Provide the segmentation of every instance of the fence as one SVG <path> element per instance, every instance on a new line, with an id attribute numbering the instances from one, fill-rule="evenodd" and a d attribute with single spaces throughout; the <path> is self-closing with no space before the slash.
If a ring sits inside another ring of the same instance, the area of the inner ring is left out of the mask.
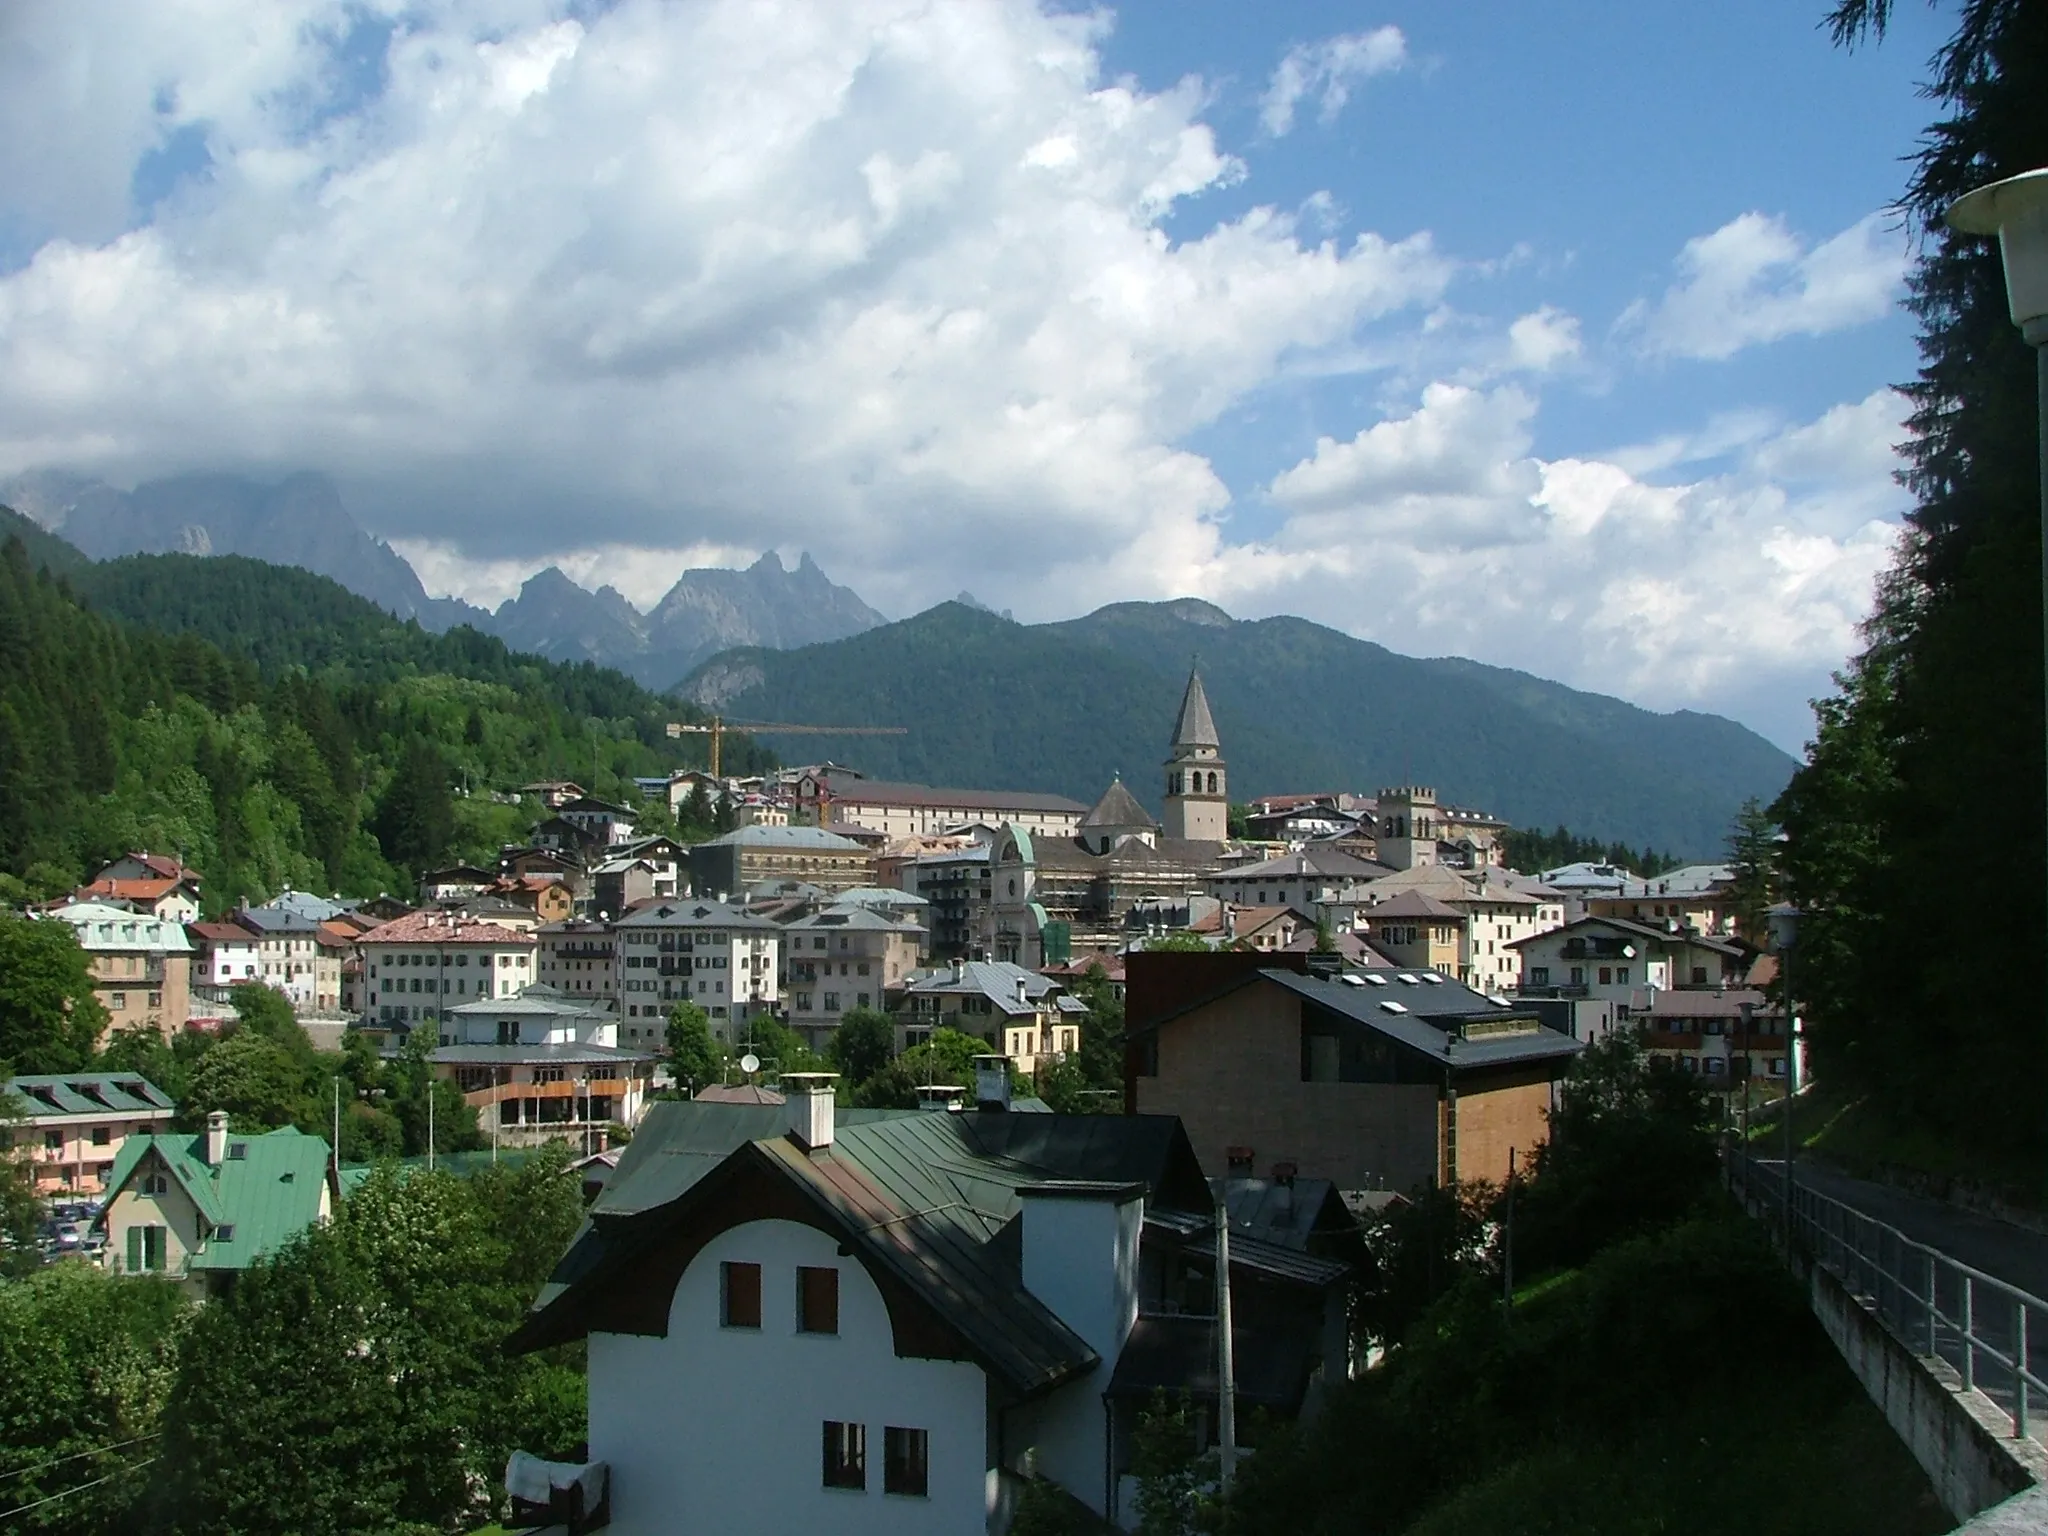
<path id="1" fill-rule="evenodd" d="M 1959 1374 L 1963 1389 L 1981 1391 L 2006 1418 L 2013 1438 L 2045 1438 L 2032 1410 L 2048 1398 L 2048 1382 L 2039 1371 L 2048 1352 L 2048 1302 L 1914 1240 L 1899 1230 L 1796 1181 L 1792 1193 L 1792 1235 L 1795 1248 L 1830 1273 L 1914 1352 L 1943 1360 Z M 1765 1166 L 1733 1149 L 1725 1162 L 1730 1189 L 1753 1211 L 1767 1218 L 1774 1233 L 1784 1232 L 1785 1165 Z"/>

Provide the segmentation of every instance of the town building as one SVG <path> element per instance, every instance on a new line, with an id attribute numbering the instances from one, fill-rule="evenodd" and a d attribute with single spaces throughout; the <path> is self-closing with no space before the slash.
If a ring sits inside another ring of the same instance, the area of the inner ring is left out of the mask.
<path id="1" fill-rule="evenodd" d="M 1252 863 L 1220 868 L 1202 882 L 1209 895 L 1241 907 L 1279 905 L 1291 907 L 1311 924 L 1328 919 L 1334 927 L 1351 927 L 1351 909 L 1368 903 L 1367 886 L 1392 872 L 1390 867 L 1358 858 L 1329 845 L 1310 843 L 1281 856 Z"/>
<path id="2" fill-rule="evenodd" d="M 520 786 L 517 792 L 521 797 L 538 799 L 548 810 L 557 810 L 570 803 L 585 798 L 585 792 L 581 786 L 572 781 L 541 781 Z"/>
<path id="3" fill-rule="evenodd" d="M 1622 918 L 1668 928 L 1674 925 L 1707 935 L 1729 938 L 1737 937 L 1733 885 L 1735 871 L 1727 864 L 1701 864 L 1681 867 L 1653 876 L 1623 881 L 1617 889 L 1585 892 L 1582 899 L 1587 915 Z"/>
<path id="4" fill-rule="evenodd" d="M 437 1021 L 446 1009 L 482 998 L 515 996 L 535 980 L 538 943 L 532 934 L 435 910 L 413 913 L 368 931 L 359 941 L 366 968 L 366 1015 L 372 1012 L 379 1023 L 416 1023 Z"/>
<path id="5" fill-rule="evenodd" d="M 1503 863 L 1506 823 L 1488 813 L 1439 802 L 1436 790 L 1428 786 L 1406 785 L 1380 789 L 1376 804 L 1378 860 L 1400 870 L 1437 863 L 1474 871 Z"/>
<path id="6" fill-rule="evenodd" d="M 929 905 L 929 946 L 935 958 L 987 959 L 986 946 L 993 929 L 991 843 L 967 842 L 964 846 L 920 855 L 906 871 L 916 894 Z"/>
<path id="7" fill-rule="evenodd" d="M 200 1299 L 221 1295 L 243 1271 L 315 1223 L 330 1219 L 338 1193 L 328 1143 L 287 1126 L 263 1135 L 230 1134 L 226 1112 L 215 1111 L 201 1134 L 130 1135 L 108 1176 L 105 1206 L 95 1222 L 107 1233 L 108 1267 L 121 1274 L 159 1274 L 182 1281 Z"/>
<path id="8" fill-rule="evenodd" d="M 189 924 L 197 920 L 201 911 L 197 878 L 160 876 L 122 877 L 102 875 L 75 891 L 71 899 L 80 902 L 94 902 L 124 907 L 169 921 Z"/>
<path id="9" fill-rule="evenodd" d="M 572 919 L 541 926 L 537 931 L 537 981 L 584 1004 L 616 1010 L 618 1005 L 615 936 L 609 922 L 590 919 Z"/>
<path id="10" fill-rule="evenodd" d="M 193 946 L 183 924 L 103 903 L 69 903 L 50 912 L 47 919 L 69 924 L 90 961 L 95 995 L 107 1014 L 109 1032 L 146 1027 L 172 1039 L 185 1029 L 190 1013 L 190 977 Z"/>
<path id="11" fill-rule="evenodd" d="M 341 1008 L 341 968 L 347 947 L 334 944 L 332 935 L 323 935 L 323 925 L 342 913 L 340 905 L 289 891 L 275 901 L 260 907 L 245 907 L 237 911 L 234 921 L 257 936 L 258 980 L 284 995 L 298 1014 L 337 1013 Z"/>
<path id="12" fill-rule="evenodd" d="M 1313 937 L 1314 925 L 1291 907 L 1278 905 L 1240 907 L 1224 902 L 1190 921 L 1184 930 L 1217 945 L 1257 950 L 1282 950 L 1290 948 L 1304 931 Z"/>
<path id="13" fill-rule="evenodd" d="M 181 859 L 146 851 L 130 852 L 103 865 L 94 875 L 94 881 L 113 880 L 161 879 L 188 886 L 196 890 L 202 881 L 199 872 L 183 864 Z"/>
<path id="14" fill-rule="evenodd" d="M 586 795 L 564 803 L 555 809 L 555 817 L 576 827 L 599 849 L 608 849 L 633 842 L 636 834 L 633 810 Z"/>
<path id="15" fill-rule="evenodd" d="M 475 866 L 459 864 L 421 874 L 418 881 L 419 899 L 424 906 L 475 896 L 496 884 L 498 874 Z"/>
<path id="16" fill-rule="evenodd" d="M 942 834 L 971 823 L 1014 823 L 1038 836 L 1073 837 L 1087 808 L 1061 795 L 1025 791 L 993 791 L 947 788 L 869 779 L 841 773 L 806 773 L 795 782 L 794 799 L 798 812 L 822 827 L 858 826 L 893 840 L 913 836 Z"/>
<path id="17" fill-rule="evenodd" d="M 817 826 L 759 826 L 741 827 L 692 848 L 689 853 L 690 884 L 695 895 L 741 898 L 758 886 L 794 879 L 834 891 L 873 885 L 874 857 L 862 843 Z"/>
<path id="18" fill-rule="evenodd" d="M 565 921 L 574 915 L 576 903 L 570 887 L 560 880 L 537 875 L 496 878 L 485 890 L 467 899 L 471 901 L 491 900 L 504 903 L 506 908 L 517 907 L 530 916 L 519 920 L 534 926 Z M 454 905 L 460 910 L 464 904 L 459 902 Z"/>
<path id="19" fill-rule="evenodd" d="M 479 1129 L 499 1145 L 537 1145 L 556 1138 L 568 1139 L 587 1152 L 604 1149 L 611 1125 L 630 1127 L 638 1121 L 651 1087 L 655 1055 L 653 1047 L 619 1046 L 619 1017 L 538 982 L 513 997 L 486 998 L 449 1009 L 438 1023 L 439 1042 L 429 1058 L 437 1076 L 455 1081 L 479 1117 Z"/>
<path id="20" fill-rule="evenodd" d="M 100 1194 L 127 1138 L 167 1129 L 175 1108 L 168 1095 L 147 1080 L 129 1072 L 18 1076 L 0 1085 L 0 1151 L 24 1152 L 35 1194 L 63 1193 Z M 9 1113 L 19 1118 L 8 1125 Z"/>
<path id="21" fill-rule="evenodd" d="M 1745 1083 L 1755 1084 L 1750 1096 L 1753 1103 L 1785 1092 L 1787 1040 L 1781 995 L 1750 986 L 1659 991 L 1640 1000 L 1631 1015 L 1641 1032 L 1642 1043 L 1651 1056 L 1669 1059 L 1688 1072 L 1697 1073 L 1711 1093 L 1740 1097 Z"/>
<path id="22" fill-rule="evenodd" d="M 665 1103 L 653 1107 L 511 1348 L 518 1353 L 587 1340 L 589 1457 L 607 1464 L 610 1530 L 617 1536 L 651 1536 L 679 1529 L 905 1536 L 1006 1529 L 1025 1474 L 1049 1479 L 1116 1527 L 1136 1524 L 1131 1452 L 1138 1416 L 1161 1395 L 1187 1398 L 1206 1414 L 1216 1406 L 1215 1199 L 1179 1125 L 1168 1118 L 1007 1113 L 999 1098 L 964 1113 L 836 1112 L 831 1088 L 805 1076 L 784 1079 L 785 1105 Z M 1301 1416 L 1349 1372 L 1344 1318 L 1351 1275 L 1345 1264 L 1233 1232 L 1229 1259 L 1238 1422 Z"/>
<path id="23" fill-rule="evenodd" d="M 261 980 L 260 936 L 253 930 L 235 921 L 194 922 L 187 925 L 188 935 L 195 944 L 193 979 L 195 985 L 223 988 L 242 982 L 257 982 Z"/>
<path id="24" fill-rule="evenodd" d="M 628 1046 L 641 1039 L 661 1039 L 671 1008 L 684 1000 L 704 1009 L 714 1035 L 729 1041 L 742 1037 L 735 1028 L 757 1013 L 774 1011 L 779 1001 L 781 930 L 771 921 L 725 903 L 701 899 L 649 903 L 619 917 L 614 924 L 616 985 Z"/>
<path id="25" fill-rule="evenodd" d="M 1501 1181 L 1545 1141 L 1557 1083 L 1580 1044 L 1542 1025 L 1532 1010 L 1512 1007 L 1426 969 L 1376 968 L 1321 974 L 1307 968 L 1312 956 L 1148 953 L 1128 957 L 1126 1105 L 1134 1113 L 1179 1115 L 1198 1152 L 1216 1166 L 1250 1170 L 1282 1165 L 1349 1190 L 1411 1191 L 1461 1180 Z"/>
<path id="26" fill-rule="evenodd" d="M 898 911 L 845 900 L 783 925 L 784 981 L 788 1006 L 787 1024 L 801 1033 L 811 1050 L 824 1052 L 844 1013 L 856 1009 L 886 1010 L 900 996 L 919 963 L 926 938 L 921 922 Z"/>
<path id="27" fill-rule="evenodd" d="M 1615 1004 L 1617 1019 L 1626 1020 L 1635 1008 L 1646 1003 L 1648 990 L 1663 991 L 1684 988 L 1725 988 L 1740 985 L 1750 952 L 1736 941 L 1613 918 L 1585 917 L 1516 943 L 1522 958 L 1521 996 L 1600 999 Z"/>
<path id="28" fill-rule="evenodd" d="M 1465 968 L 1467 913 L 1421 891 L 1408 889 L 1372 906 L 1365 915 L 1366 932 L 1372 945 L 1398 966 L 1429 971 L 1445 977 L 1458 978 Z"/>
<path id="29" fill-rule="evenodd" d="M 946 968 L 911 978 L 896 1012 L 899 1051 L 926 1042 L 935 1029 L 944 1028 L 985 1039 L 1025 1074 L 1080 1048 L 1080 1024 L 1088 1009 L 1058 981 L 1011 963 L 962 961 Z"/>

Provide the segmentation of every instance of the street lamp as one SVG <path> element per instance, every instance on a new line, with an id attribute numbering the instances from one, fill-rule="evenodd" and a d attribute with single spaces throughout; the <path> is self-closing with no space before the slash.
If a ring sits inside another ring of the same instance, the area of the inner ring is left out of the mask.
<path id="1" fill-rule="evenodd" d="M 1784 995 L 1785 1045 L 1783 1121 L 1783 1231 L 1788 1259 L 1792 1252 L 1795 1142 L 1793 1128 L 1794 1095 L 1797 1089 L 1795 997 L 1792 980 L 1792 961 L 1802 911 L 1790 902 L 1777 903 L 1766 911 L 1772 943 L 1779 955 Z"/>
<path id="2" fill-rule="evenodd" d="M 1952 203 L 1945 218 L 1958 233 L 1998 237 L 2004 267 L 2010 316 L 2027 343 L 2036 348 L 2043 547 L 2044 654 L 2048 654 L 2048 167 L 2040 167 L 1978 188 Z"/>

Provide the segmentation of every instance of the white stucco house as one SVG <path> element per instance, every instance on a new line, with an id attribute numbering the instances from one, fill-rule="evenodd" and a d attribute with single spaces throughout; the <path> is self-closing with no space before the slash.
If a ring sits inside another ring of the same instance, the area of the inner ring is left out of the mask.
<path id="1" fill-rule="evenodd" d="M 956 1112 L 836 1111 L 828 1077 L 785 1076 L 785 1105 L 655 1104 L 512 1346 L 523 1351 L 588 1340 L 588 1456 L 608 1466 L 610 1530 L 629 1536 L 693 1529 L 767 1536 L 810 1530 L 895 1536 L 1006 1530 L 1022 1475 L 1046 1477 L 1121 1526 L 1136 1522 L 1127 1456 L 1136 1413 L 1161 1388 L 1215 1401 L 1214 1223 L 1212 1194 L 1178 1120 L 1167 1116 L 1081 1117 L 1009 1112 L 999 1069 L 986 1074 L 981 1105 Z M 1240 1405 L 1292 1416 L 1311 1406 L 1327 1373 L 1345 1371 L 1345 1263 L 1235 1232 L 1231 1260 Z"/>

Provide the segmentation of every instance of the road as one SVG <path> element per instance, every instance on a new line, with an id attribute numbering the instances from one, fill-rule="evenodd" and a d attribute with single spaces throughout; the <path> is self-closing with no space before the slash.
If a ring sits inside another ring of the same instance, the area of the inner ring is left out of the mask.
<path id="1" fill-rule="evenodd" d="M 1808 1160 L 1795 1165 L 1798 1183 L 1957 1261 L 2037 1298 L 2048 1299 L 2048 1234 L 1851 1176 Z M 1932 1349 L 1961 1370 L 1964 1350 L 1959 1320 L 1964 1311 L 1963 1276 L 1952 1270 L 1937 1270 L 1935 1292 L 1940 1318 L 1930 1334 L 1926 1303 L 1928 1271 L 1925 1255 L 1863 1229 L 1858 1245 L 1867 1260 L 1845 1276 L 1853 1289 L 1875 1304 L 1891 1326 L 1917 1351 Z M 2011 1356 L 2018 1325 L 2016 1302 L 1993 1288 L 1974 1283 L 1970 1296 L 1971 1325 L 1980 1345 L 1974 1361 L 1974 1383 L 2009 1413 L 2016 1403 L 2011 1372 L 1986 1351 Z M 2048 1303 L 2027 1309 L 2028 1361 L 2033 1377 L 2048 1380 Z M 1757 1192 L 1768 1195 L 1782 1178 L 1779 1160 L 1755 1159 Z M 2035 1387 L 2029 1428 L 2036 1439 L 2048 1432 L 2048 1397 Z"/>

